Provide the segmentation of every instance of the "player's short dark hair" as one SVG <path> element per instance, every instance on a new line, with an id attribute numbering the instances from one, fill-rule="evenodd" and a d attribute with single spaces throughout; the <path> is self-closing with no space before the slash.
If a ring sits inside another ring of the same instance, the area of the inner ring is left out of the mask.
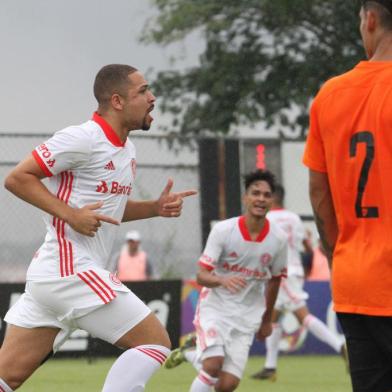
<path id="1" fill-rule="evenodd" d="M 279 203 L 282 204 L 283 204 L 285 196 L 285 191 L 284 187 L 280 184 L 276 184 L 275 187 L 274 196 Z"/>
<path id="2" fill-rule="evenodd" d="M 270 187 L 272 192 L 275 192 L 276 183 L 275 176 L 270 172 L 271 171 L 258 169 L 249 173 L 244 176 L 244 182 L 245 190 L 247 191 L 248 189 L 254 182 L 259 181 L 264 181 L 268 183 Z"/>
<path id="3" fill-rule="evenodd" d="M 117 64 L 111 64 L 105 66 L 97 73 L 94 84 L 94 95 L 100 107 L 106 107 L 110 101 L 113 94 L 125 95 L 128 88 L 131 83 L 128 77 L 131 74 L 137 71 L 137 69 L 129 65 Z"/>
<path id="4" fill-rule="evenodd" d="M 362 0 L 362 5 L 365 11 L 368 10 L 375 10 L 378 14 L 380 19 L 380 23 L 381 27 L 388 31 L 392 31 L 392 0 Z"/>

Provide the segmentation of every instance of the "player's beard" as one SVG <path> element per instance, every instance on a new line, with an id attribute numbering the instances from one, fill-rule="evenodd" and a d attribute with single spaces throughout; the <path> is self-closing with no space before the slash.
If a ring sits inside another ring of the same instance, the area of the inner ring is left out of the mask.
<path id="1" fill-rule="evenodd" d="M 152 120 L 152 119 L 148 112 L 145 117 L 144 116 L 143 121 L 141 129 L 144 131 L 148 131 L 150 129 Z M 148 119 L 149 116 L 151 120 Z"/>

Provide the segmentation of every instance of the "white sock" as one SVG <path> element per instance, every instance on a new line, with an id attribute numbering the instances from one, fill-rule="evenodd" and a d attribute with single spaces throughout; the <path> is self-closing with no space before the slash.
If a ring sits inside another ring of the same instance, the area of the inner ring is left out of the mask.
<path id="1" fill-rule="evenodd" d="M 272 334 L 266 338 L 266 359 L 264 367 L 270 369 L 276 369 L 279 351 L 279 342 L 282 335 L 282 327 L 278 324 L 274 324 Z"/>
<path id="2" fill-rule="evenodd" d="M 0 378 L 0 392 L 13 392 L 13 390 L 7 385 L 9 384 L 6 384 L 4 380 Z"/>
<path id="3" fill-rule="evenodd" d="M 201 362 L 197 360 L 197 354 L 196 350 L 186 350 L 183 352 L 185 359 L 186 357 L 187 362 L 191 363 L 195 369 L 199 372 L 201 370 L 202 366 Z"/>
<path id="4" fill-rule="evenodd" d="M 307 329 L 320 340 L 326 343 L 330 346 L 337 352 L 341 351 L 342 344 L 341 340 L 329 330 L 327 326 L 320 320 L 312 315 L 310 314 L 305 317 L 303 322 Z"/>
<path id="5" fill-rule="evenodd" d="M 150 378 L 161 366 L 170 352 L 168 348 L 158 345 L 142 345 L 126 351 L 118 357 L 112 366 L 106 378 L 102 392 L 135 392 L 144 391 L 145 385 Z"/>
<path id="6" fill-rule="evenodd" d="M 211 376 L 206 372 L 203 370 L 201 370 L 198 375 L 194 380 L 192 384 L 189 392 L 211 392 L 213 387 L 217 383 L 218 379 Z"/>

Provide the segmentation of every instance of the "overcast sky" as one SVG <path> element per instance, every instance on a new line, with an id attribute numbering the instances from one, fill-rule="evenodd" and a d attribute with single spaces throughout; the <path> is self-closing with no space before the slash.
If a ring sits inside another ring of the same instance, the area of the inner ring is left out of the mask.
<path id="1" fill-rule="evenodd" d="M 47 132 L 51 133 L 68 125 L 80 123 L 89 118 L 97 106 L 92 93 L 92 86 L 95 75 L 102 65 L 113 63 L 126 63 L 136 67 L 148 76 L 154 71 L 168 68 L 173 55 L 182 54 L 182 60 L 177 63 L 180 68 L 195 64 L 202 45 L 201 40 L 194 37 L 187 41 L 167 48 L 141 45 L 138 40 L 145 22 L 155 12 L 149 0 L 0 0 L 0 46 L 1 50 L 0 95 L 1 119 L 0 132 L 25 132 L 32 133 Z"/>

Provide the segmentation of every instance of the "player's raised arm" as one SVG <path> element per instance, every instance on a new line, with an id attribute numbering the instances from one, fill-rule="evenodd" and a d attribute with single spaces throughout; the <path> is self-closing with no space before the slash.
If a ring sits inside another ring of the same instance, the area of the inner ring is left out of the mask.
<path id="1" fill-rule="evenodd" d="M 128 200 L 127 203 L 122 220 L 124 222 L 154 217 L 158 216 L 165 217 L 178 217 L 182 214 L 183 198 L 197 194 L 197 190 L 187 190 L 179 192 L 171 192 L 173 185 L 173 180 L 169 179 L 159 198 L 155 200 L 141 201 Z"/>

